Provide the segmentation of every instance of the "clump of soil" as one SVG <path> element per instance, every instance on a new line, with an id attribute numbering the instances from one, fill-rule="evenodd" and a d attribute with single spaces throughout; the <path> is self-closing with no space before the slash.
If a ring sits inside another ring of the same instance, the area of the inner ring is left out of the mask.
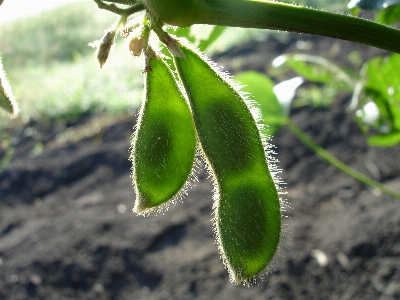
<path id="1" fill-rule="evenodd" d="M 136 217 L 131 212 L 135 197 L 131 184 L 129 156 L 130 139 L 136 118 L 128 116 L 106 126 L 90 136 L 73 143 L 56 143 L 68 127 L 88 125 L 100 116 L 85 116 L 76 125 L 53 121 L 50 125 L 34 124 L 11 136 L 16 150 L 12 160 L 6 168 L 0 172 L 0 299 L 295 299 L 377 299 L 394 300 L 400 298 L 400 202 L 362 185 L 323 162 L 297 140 L 291 132 L 284 128 L 272 141 L 277 147 L 279 165 L 283 170 L 282 177 L 286 182 L 287 198 L 292 208 L 287 213 L 287 229 L 284 233 L 282 247 L 269 274 L 253 288 L 231 285 L 217 250 L 212 231 L 212 185 L 204 170 L 200 171 L 198 184 L 182 202 L 157 217 Z M 352 167 L 398 190 L 400 185 L 399 146 L 388 149 L 370 148 L 351 117 L 343 112 L 350 98 L 343 96 L 328 110 L 301 108 L 293 111 L 293 121 L 323 147 Z M 251 42 L 233 48 L 215 59 L 223 62 L 227 69 L 236 72 L 239 59 L 241 70 L 252 69 L 264 71 L 272 59 L 285 52 L 300 51 L 297 47 L 299 41 L 311 43 L 312 47 L 307 52 L 335 59 L 339 63 L 347 64 L 347 53 L 352 50 L 360 50 L 363 60 L 384 51 L 332 39 L 291 34 L 283 41 L 272 39 L 267 43 Z M 43 152 L 32 151 L 39 142 L 45 147 Z"/>

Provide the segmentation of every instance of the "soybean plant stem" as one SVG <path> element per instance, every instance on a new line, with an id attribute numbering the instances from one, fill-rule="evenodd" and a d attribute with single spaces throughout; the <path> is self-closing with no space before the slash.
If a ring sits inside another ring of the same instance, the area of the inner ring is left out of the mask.
<path id="1" fill-rule="evenodd" d="M 139 2 L 136 0 L 104 0 L 107 2 L 116 3 L 126 5 L 131 5 Z"/>
<path id="2" fill-rule="evenodd" d="M 205 4 L 207 12 L 204 12 L 196 18 L 196 23 L 200 23 L 229 26 L 280 30 L 312 34 L 342 39 L 365 44 L 390 51 L 400 53 L 400 30 L 348 15 L 334 13 L 293 5 L 278 2 L 262 0 L 215 0 L 209 1 Z"/>
<path id="3" fill-rule="evenodd" d="M 108 4 L 105 3 L 101 0 L 94 0 L 100 9 L 104 9 L 112 12 L 119 15 L 128 17 L 130 15 L 143 10 L 145 9 L 144 5 L 140 3 L 133 4 L 133 5 L 127 8 L 123 8 L 117 7 L 114 3 Z"/>
<path id="4" fill-rule="evenodd" d="M 289 119 L 286 124 L 290 130 L 294 133 L 299 140 L 309 148 L 315 152 L 318 156 L 338 169 L 343 172 L 357 180 L 367 185 L 378 189 L 382 192 L 398 199 L 400 199 L 400 192 L 395 191 L 352 168 L 341 161 L 311 140 L 304 132 L 293 123 Z"/>

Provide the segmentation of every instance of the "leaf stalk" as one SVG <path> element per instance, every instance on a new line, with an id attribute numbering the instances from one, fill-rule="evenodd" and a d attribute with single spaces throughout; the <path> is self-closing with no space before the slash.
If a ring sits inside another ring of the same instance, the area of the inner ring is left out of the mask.
<path id="1" fill-rule="evenodd" d="M 367 185 L 378 189 L 382 192 L 395 198 L 400 199 L 400 192 L 393 190 L 389 188 L 385 185 L 376 181 L 369 177 L 352 168 L 341 161 L 335 157 L 327 151 L 318 145 L 313 141 L 298 127 L 292 122 L 288 119 L 286 124 L 288 127 L 295 135 L 300 141 L 317 154 L 320 158 L 324 160 L 341 171 L 355 179 Z"/>

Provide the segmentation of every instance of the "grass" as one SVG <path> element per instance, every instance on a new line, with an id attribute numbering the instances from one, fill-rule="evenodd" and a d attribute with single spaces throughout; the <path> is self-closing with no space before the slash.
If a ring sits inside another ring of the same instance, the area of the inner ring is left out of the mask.
<path id="1" fill-rule="evenodd" d="M 138 107 L 142 98 L 142 91 L 141 60 L 129 57 L 125 50 L 120 46 L 113 52 L 106 65 L 100 69 L 93 55 L 81 57 L 77 55 L 73 62 L 57 62 L 47 66 L 38 66 L 18 68 L 9 72 L 9 78 L 21 109 L 21 117 L 26 121 L 43 117 L 68 119 L 77 117 L 83 113 L 106 111 L 117 113 L 125 111 L 130 108 Z"/>
<path id="2" fill-rule="evenodd" d="M 83 55 L 90 53 L 92 51 L 87 46 L 88 42 L 92 41 L 99 38 L 103 35 L 103 31 L 115 21 L 116 17 L 109 13 L 99 10 L 94 2 L 83 1 L 69 4 L 44 12 L 36 16 L 26 18 L 10 23 L 5 24 L 0 27 L 0 53 L 2 53 L 4 66 L 6 69 L 23 67 L 29 65 L 47 65 L 57 61 L 73 61 L 76 53 Z"/>
<path id="3" fill-rule="evenodd" d="M 143 85 L 141 72 L 142 60 L 131 56 L 126 45 L 122 42 L 117 44 L 116 48 L 112 51 L 106 64 L 101 70 L 97 64 L 93 48 L 88 47 L 88 43 L 101 37 L 106 29 L 112 24 L 115 18 L 112 14 L 99 10 L 93 1 L 69 4 L 53 10 L 0 27 L 0 52 L 3 58 L 4 66 L 14 93 L 20 107 L 19 121 L 25 123 L 33 119 L 39 120 L 44 118 L 61 119 L 75 118 L 87 112 L 105 112 L 118 113 L 137 108 L 141 102 Z M 8 118 L 0 114 L 0 127 L 9 123 Z"/>

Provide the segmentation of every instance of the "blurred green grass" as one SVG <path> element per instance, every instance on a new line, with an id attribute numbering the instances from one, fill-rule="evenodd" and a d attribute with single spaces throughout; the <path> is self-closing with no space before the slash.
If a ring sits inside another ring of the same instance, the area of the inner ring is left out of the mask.
<path id="1" fill-rule="evenodd" d="M 280 0 L 283 2 L 298 4 L 304 5 L 310 7 L 326 10 L 334 12 L 339 11 L 346 11 L 347 9 L 347 4 L 348 4 L 350 0 Z"/>
<path id="2" fill-rule="evenodd" d="M 127 45 L 121 40 L 111 52 L 109 59 L 104 67 L 100 70 L 94 54 L 95 49 L 89 47 L 88 43 L 100 38 L 104 32 L 117 18 L 112 14 L 98 9 L 94 2 L 80 2 L 69 4 L 33 17 L 28 18 L 0 26 L 0 51 L 7 74 L 15 96 L 20 107 L 19 121 L 26 123 L 33 119 L 40 120 L 48 118 L 55 119 L 69 119 L 78 117 L 84 113 L 101 112 L 120 113 L 135 109 L 141 104 L 143 86 L 141 70 L 142 66 L 142 59 L 132 57 L 129 53 Z M 1 113 L 0 118 L 0 127 L 9 123 L 8 117 Z"/>
<path id="3" fill-rule="evenodd" d="M 3 63 L 5 68 L 16 68 L 31 65 L 48 65 L 55 61 L 73 61 L 75 53 L 79 53 L 83 55 L 91 52 L 91 48 L 87 46 L 88 42 L 98 38 L 102 36 L 103 32 L 117 18 L 110 13 L 98 9 L 94 2 L 82 1 L 68 4 L 42 13 L 38 15 L 29 17 L 10 23 L 3 24 L 0 28 L 0 51 L 3 57 Z"/>

